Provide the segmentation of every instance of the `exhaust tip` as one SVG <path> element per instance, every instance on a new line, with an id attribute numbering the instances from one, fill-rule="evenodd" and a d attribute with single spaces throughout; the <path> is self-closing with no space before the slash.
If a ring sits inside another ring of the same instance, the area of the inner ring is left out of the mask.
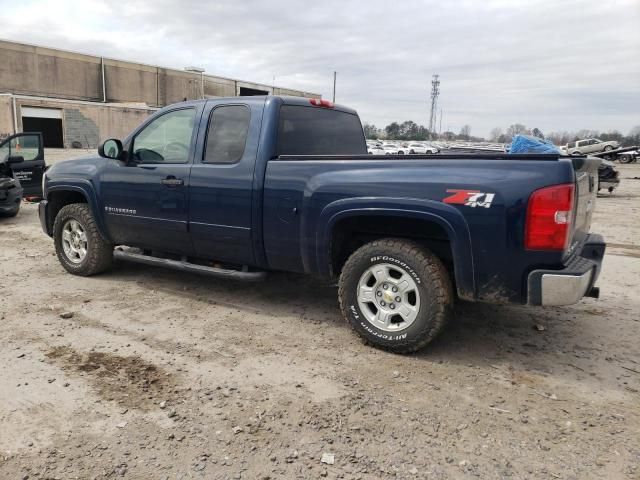
<path id="1" fill-rule="evenodd" d="M 599 287 L 592 287 L 586 295 L 588 297 L 594 298 L 598 299 L 600 295 L 600 291 Z"/>

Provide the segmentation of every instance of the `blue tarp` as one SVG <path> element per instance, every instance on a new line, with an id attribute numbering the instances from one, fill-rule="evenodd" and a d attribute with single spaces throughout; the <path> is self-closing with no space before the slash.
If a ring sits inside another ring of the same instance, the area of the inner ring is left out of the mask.
<path id="1" fill-rule="evenodd" d="M 541 138 L 525 135 L 515 135 L 512 140 L 511 147 L 509 151 L 510 154 L 523 153 L 532 153 L 555 154 L 562 154 L 559 150 L 551 141 L 540 139 Z"/>

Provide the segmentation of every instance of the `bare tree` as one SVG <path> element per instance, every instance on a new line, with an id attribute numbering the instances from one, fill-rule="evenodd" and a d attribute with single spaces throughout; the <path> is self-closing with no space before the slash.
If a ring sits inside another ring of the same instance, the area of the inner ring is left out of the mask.
<path id="1" fill-rule="evenodd" d="M 468 140 L 470 136 L 471 130 L 471 126 L 467 124 L 468 125 L 465 125 L 461 128 L 459 136 L 463 139 Z"/>
<path id="2" fill-rule="evenodd" d="M 503 133 L 502 129 L 498 127 L 491 129 L 490 136 L 490 141 L 495 142 L 499 142 L 499 140 Z"/>
<path id="3" fill-rule="evenodd" d="M 508 127 L 506 132 L 508 136 L 512 136 L 520 134 L 527 134 L 530 132 L 525 125 L 517 123 L 513 124 Z"/>

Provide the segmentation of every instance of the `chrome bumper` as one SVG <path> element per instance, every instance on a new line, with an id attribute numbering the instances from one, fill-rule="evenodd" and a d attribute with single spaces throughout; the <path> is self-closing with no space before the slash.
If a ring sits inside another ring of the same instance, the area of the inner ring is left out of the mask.
<path id="1" fill-rule="evenodd" d="M 528 277 L 528 303 L 532 305 L 552 306 L 569 305 L 579 302 L 582 297 L 587 296 L 597 297 L 600 291 L 594 286 L 600 272 L 602 261 L 606 247 L 604 240 L 601 235 L 591 234 L 588 238 L 580 254 L 573 259 L 561 270 L 533 270 Z"/>

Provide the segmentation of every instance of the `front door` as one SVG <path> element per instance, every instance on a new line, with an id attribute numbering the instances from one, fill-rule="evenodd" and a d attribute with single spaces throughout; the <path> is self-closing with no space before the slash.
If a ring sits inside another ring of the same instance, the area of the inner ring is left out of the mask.
<path id="1" fill-rule="evenodd" d="M 104 168 L 101 180 L 101 196 L 107 227 L 112 238 L 117 244 L 121 244 L 188 255 L 193 252 L 187 224 L 189 177 L 197 131 L 196 127 L 202 107 L 190 106 L 164 112 L 153 118 L 136 133 L 127 145 L 127 162 L 109 160 L 110 164 Z"/>
<path id="2" fill-rule="evenodd" d="M 45 169 L 44 152 L 41 133 L 19 133 L 9 137 L 0 143 L 0 161 L 4 161 L 9 156 L 21 156 L 24 160 L 23 162 L 11 165 L 15 177 L 19 180 L 24 191 L 23 196 L 27 197 L 32 196 L 40 197 L 42 194 L 42 176 Z"/>

